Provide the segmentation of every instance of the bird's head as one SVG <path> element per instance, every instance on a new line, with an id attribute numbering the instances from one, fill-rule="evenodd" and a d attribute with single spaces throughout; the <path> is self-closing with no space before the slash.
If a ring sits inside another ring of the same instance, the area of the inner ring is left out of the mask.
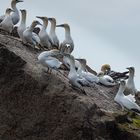
<path id="1" fill-rule="evenodd" d="M 111 70 L 111 66 L 108 64 L 104 64 L 103 66 L 102 64 L 101 71 L 105 73 L 103 74 L 108 74 Z"/>
<path id="2" fill-rule="evenodd" d="M 121 80 L 120 83 L 121 86 L 125 86 L 126 82 L 123 80 Z"/>
<path id="3" fill-rule="evenodd" d="M 104 76 L 104 72 L 100 71 L 102 72 L 100 72 L 96 75 L 99 77 L 103 77 Z"/>
<path id="4" fill-rule="evenodd" d="M 6 10 L 6 14 L 9 14 L 9 16 L 11 12 L 14 12 L 14 10 L 10 8 L 7 8 Z"/>
<path id="5" fill-rule="evenodd" d="M 135 72 L 135 68 L 133 67 L 128 67 L 125 69 L 128 69 L 130 73 L 134 73 Z"/>
<path id="6" fill-rule="evenodd" d="M 65 24 L 56 25 L 56 27 L 61 27 L 70 29 L 69 25 L 67 23 L 63 23 Z"/>
<path id="7" fill-rule="evenodd" d="M 24 2 L 22 0 L 12 0 L 13 4 L 14 3 Z"/>
<path id="8" fill-rule="evenodd" d="M 32 26 L 34 27 L 38 25 L 42 25 L 39 21 L 35 20 L 32 22 Z"/>
<path id="9" fill-rule="evenodd" d="M 49 21 L 55 23 L 56 25 L 56 19 L 54 18 L 48 18 Z"/>
<path id="10" fill-rule="evenodd" d="M 24 9 L 20 9 L 20 10 L 22 14 L 26 14 L 26 10 Z"/>

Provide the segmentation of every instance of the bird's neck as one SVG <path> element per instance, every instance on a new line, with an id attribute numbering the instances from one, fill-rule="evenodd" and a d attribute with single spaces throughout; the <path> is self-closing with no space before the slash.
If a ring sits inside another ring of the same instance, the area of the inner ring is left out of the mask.
<path id="1" fill-rule="evenodd" d="M 71 38 L 70 28 L 69 27 L 65 27 L 65 38 Z"/>
<path id="2" fill-rule="evenodd" d="M 75 61 L 74 60 L 70 60 L 70 70 L 69 74 L 73 74 L 76 73 L 75 65 Z"/>
<path id="3" fill-rule="evenodd" d="M 48 26 L 48 22 L 44 21 L 43 22 L 42 30 L 46 30 L 47 26 Z"/>
<path id="4" fill-rule="evenodd" d="M 51 22 L 50 34 L 49 32 L 50 35 L 54 35 L 55 33 L 56 24 L 53 22 Z"/>
<path id="5" fill-rule="evenodd" d="M 18 10 L 16 6 L 16 3 L 12 1 L 11 4 L 11 6 L 15 13 L 16 11 L 18 14 Z"/>
<path id="6" fill-rule="evenodd" d="M 77 72 L 80 73 L 83 71 L 85 71 L 85 70 L 84 66 L 80 63 L 80 67 L 79 65 Z"/>
<path id="7" fill-rule="evenodd" d="M 21 24 L 22 22 L 22 24 L 26 24 L 26 14 L 22 14 Z"/>
<path id="8" fill-rule="evenodd" d="M 131 72 L 129 74 L 129 79 L 127 80 L 133 80 L 134 78 L 134 74 L 135 73 Z"/>
<path id="9" fill-rule="evenodd" d="M 5 15 L 6 17 L 10 16 L 10 13 L 12 12 L 6 12 Z"/>
<path id="10" fill-rule="evenodd" d="M 31 25 L 29 29 L 32 33 L 36 25 L 32 24 Z"/>
<path id="11" fill-rule="evenodd" d="M 123 95 L 124 89 L 125 91 L 125 86 L 120 85 L 119 89 L 117 94 L 119 95 Z"/>

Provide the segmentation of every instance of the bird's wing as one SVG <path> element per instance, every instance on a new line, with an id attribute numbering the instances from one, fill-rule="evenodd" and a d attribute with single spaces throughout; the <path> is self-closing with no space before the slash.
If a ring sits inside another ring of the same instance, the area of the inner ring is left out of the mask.
<path id="1" fill-rule="evenodd" d="M 32 37 L 33 41 L 35 41 L 38 45 L 40 43 L 40 39 L 38 35 L 37 34 L 33 32 L 32 34 L 33 36 Z"/>
<path id="2" fill-rule="evenodd" d="M 45 62 L 46 62 L 47 65 L 53 68 L 59 68 L 61 64 L 61 62 L 57 59 L 53 57 L 48 57 Z"/>
<path id="3" fill-rule="evenodd" d="M 4 20 L 5 16 L 6 15 L 1 15 L 0 18 L 0 22 L 2 22 Z"/>
<path id="4" fill-rule="evenodd" d="M 130 94 L 126 96 L 126 98 L 133 102 L 136 102 L 135 96 L 131 94 Z"/>

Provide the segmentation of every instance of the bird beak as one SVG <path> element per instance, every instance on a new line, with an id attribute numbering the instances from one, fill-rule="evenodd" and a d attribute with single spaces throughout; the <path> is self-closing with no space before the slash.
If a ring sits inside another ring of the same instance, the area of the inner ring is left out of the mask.
<path id="1" fill-rule="evenodd" d="M 128 66 L 126 69 L 130 70 L 130 68 Z"/>
<path id="2" fill-rule="evenodd" d="M 41 26 L 43 25 L 39 22 L 38 21 L 38 25 L 42 25 Z"/>
<path id="3" fill-rule="evenodd" d="M 52 19 L 53 18 L 49 18 L 47 19 L 51 21 Z"/>
<path id="4" fill-rule="evenodd" d="M 17 2 L 24 2 L 22 0 L 18 0 Z"/>
<path id="5" fill-rule="evenodd" d="M 36 18 L 42 19 L 44 17 L 36 16 Z"/>
<path id="6" fill-rule="evenodd" d="M 60 25 L 56 25 L 56 27 L 64 27 L 64 25 L 62 24 Z"/>

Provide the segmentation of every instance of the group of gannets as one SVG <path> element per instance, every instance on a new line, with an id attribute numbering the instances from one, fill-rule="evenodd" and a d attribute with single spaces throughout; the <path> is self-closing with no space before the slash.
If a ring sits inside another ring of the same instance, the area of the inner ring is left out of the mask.
<path id="1" fill-rule="evenodd" d="M 140 108 L 135 102 L 135 95 L 137 95 L 137 89 L 135 88 L 134 77 L 135 70 L 134 67 L 130 67 L 126 69 L 130 70 L 122 73 L 113 71 L 112 71 L 110 65 L 106 64 L 101 67 L 101 72 L 100 72 L 96 75 L 89 72 L 86 68 L 86 60 L 82 61 L 82 62 L 74 58 L 74 56 L 70 54 L 73 52 L 74 48 L 74 43 L 72 37 L 71 38 L 70 26 L 66 23 L 58 25 L 56 24 L 56 20 L 57 19 L 44 16 L 36 16 L 36 18 L 42 20 L 43 24 L 42 24 L 37 20 L 32 21 L 31 25 L 28 28 L 26 25 L 26 19 L 27 13 L 26 9 L 20 10 L 21 14 L 21 20 L 20 17 L 19 10 L 17 9 L 16 4 L 20 2 L 24 2 L 21 0 L 12 0 L 11 3 L 11 8 L 7 8 L 5 14 L 6 15 L 1 16 L 0 19 L 1 23 L 0 24 L 0 28 L 11 33 L 14 27 L 19 21 L 20 19 L 20 23 L 17 29 L 17 31 L 22 42 L 26 44 L 31 44 L 35 46 L 40 46 L 47 49 L 38 55 L 38 59 L 39 63 L 48 68 L 47 73 L 51 73 L 52 69 L 58 70 L 61 66 L 61 65 L 65 65 L 69 71 L 67 78 L 68 78 L 69 82 L 74 88 L 79 89 L 83 92 L 85 93 L 83 86 L 95 87 L 95 84 L 101 84 L 105 86 L 114 86 L 118 84 L 118 80 L 120 82 L 120 86 L 118 91 L 114 99 L 117 103 L 121 105 L 122 109 L 127 108 L 128 110 L 132 110 L 137 112 L 140 113 Z M 63 27 L 65 30 L 65 38 L 64 40 L 61 44 L 56 34 L 56 27 Z M 34 28 L 38 25 L 42 26 L 41 27 L 39 33 L 40 34 L 33 33 Z M 46 30 L 48 26 L 49 21 L 51 25 L 49 34 Z M 57 58 L 60 54 L 63 58 L 61 61 Z M 126 91 L 129 90 L 130 94 L 126 95 L 125 96 L 125 91 Z M 128 79 L 127 82 L 123 81 L 127 79 Z"/>

